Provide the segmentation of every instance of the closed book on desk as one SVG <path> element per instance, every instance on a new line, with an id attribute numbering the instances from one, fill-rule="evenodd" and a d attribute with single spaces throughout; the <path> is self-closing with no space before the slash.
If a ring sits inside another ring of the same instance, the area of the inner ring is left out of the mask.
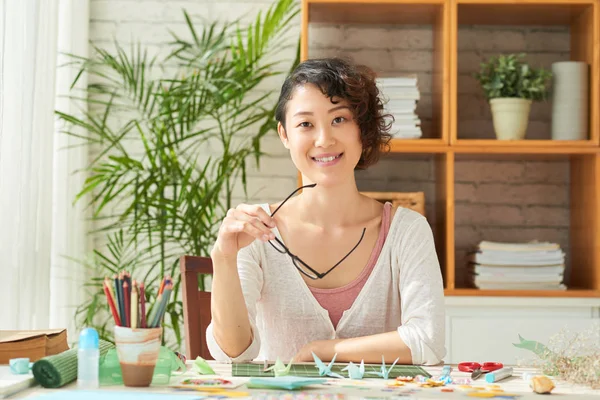
<path id="1" fill-rule="evenodd" d="M 53 330 L 39 330 L 17 331 L 0 331 L 0 364 L 8 364 L 10 359 L 15 358 L 29 358 L 32 363 L 43 357 L 60 353 L 69 349 L 67 341 L 67 334 L 66 329 L 55 329 Z"/>

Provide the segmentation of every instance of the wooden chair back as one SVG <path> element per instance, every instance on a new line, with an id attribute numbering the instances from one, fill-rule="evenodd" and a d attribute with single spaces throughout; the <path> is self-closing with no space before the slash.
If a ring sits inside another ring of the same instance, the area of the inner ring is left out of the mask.
<path id="1" fill-rule="evenodd" d="M 180 266 L 183 302 L 184 324 L 184 333 L 188 360 L 192 360 L 199 356 L 205 359 L 212 359 L 207 346 L 206 339 L 206 330 L 211 320 L 211 292 L 199 291 L 199 274 L 208 274 L 212 275 L 213 271 L 211 257 L 202 257 L 185 255 L 180 258 Z"/>

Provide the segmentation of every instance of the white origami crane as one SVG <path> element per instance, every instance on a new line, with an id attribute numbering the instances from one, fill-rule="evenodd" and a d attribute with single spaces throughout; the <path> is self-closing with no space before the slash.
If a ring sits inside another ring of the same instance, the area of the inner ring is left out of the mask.
<path id="1" fill-rule="evenodd" d="M 385 364 L 384 357 L 382 356 L 381 372 L 370 372 L 370 374 L 379 376 L 384 379 L 388 379 L 390 373 L 395 365 L 399 359 L 400 358 L 397 358 L 389 369 L 390 370 L 387 370 Z"/>
<path id="2" fill-rule="evenodd" d="M 315 361 L 316 366 L 319 370 L 319 375 L 322 376 L 327 376 L 344 379 L 342 378 L 344 377 L 340 375 L 331 371 L 332 366 L 333 367 L 337 353 L 334 356 L 329 365 L 325 365 L 313 351 L 312 353 L 313 357 Z"/>
<path id="3" fill-rule="evenodd" d="M 287 366 L 278 358 L 277 357 L 275 364 L 270 367 L 265 369 L 265 371 L 269 371 L 273 369 L 275 377 L 281 377 L 289 375 L 289 372 L 293 363 L 293 358 L 292 358 Z"/>
<path id="4" fill-rule="evenodd" d="M 348 362 L 350 363 L 341 371 L 348 371 L 348 377 L 351 379 L 362 379 L 365 373 L 364 360 L 362 360 L 360 364 L 361 365 L 357 365 L 352 362 Z"/>

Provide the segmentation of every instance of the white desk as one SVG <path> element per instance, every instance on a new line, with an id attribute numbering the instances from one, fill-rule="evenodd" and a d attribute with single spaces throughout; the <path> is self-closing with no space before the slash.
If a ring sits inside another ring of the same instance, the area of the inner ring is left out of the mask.
<path id="1" fill-rule="evenodd" d="M 400 393 L 392 391 L 385 391 L 380 388 L 374 387 L 369 390 L 358 388 L 345 388 L 333 386 L 321 386 L 317 388 L 304 389 L 305 392 L 328 393 L 343 393 L 349 399 L 392 397 Z M 503 380 L 497 383 L 505 391 L 511 393 L 518 393 L 523 396 L 518 398 L 524 400 L 531 399 L 541 400 L 540 395 L 535 394 L 520 377 L 523 372 L 531 372 L 535 370 L 528 368 L 515 368 L 514 377 Z M 584 387 L 580 387 L 558 382 L 552 393 L 552 399 L 559 398 L 593 399 L 598 400 L 600 394 L 600 390 L 594 390 Z M 447 399 L 458 398 L 467 399 L 466 393 L 457 389 L 451 393 L 441 393 L 439 388 L 424 388 L 413 394 L 411 398 L 426 398 Z M 152 387 L 143 389 L 131 388 L 126 388 L 122 386 L 100 387 L 106 391 L 109 400 L 111 391 L 122 391 L 162 393 L 170 393 L 174 399 L 181 394 L 196 393 L 200 396 L 201 392 L 178 392 L 163 386 Z M 41 394 L 47 393 L 58 390 L 76 390 L 75 383 L 60 389 L 45 389 L 38 386 L 28 389 L 10 398 L 32 399 Z M 231 376 L 231 364 L 211 363 L 216 373 L 224 377 Z M 263 389 L 248 389 L 242 386 L 234 390 L 247 392 L 254 394 L 269 392 L 277 392 Z M 424 368 L 433 376 L 438 376 L 441 372 L 441 366 Z M 471 374 L 461 372 L 453 368 L 452 375 L 454 379 L 467 377 Z M 484 386 L 488 385 L 482 377 L 474 382 L 474 386 Z M 374 385 L 381 384 L 381 380 L 370 380 Z M 181 379 L 181 375 L 172 377 L 172 379 Z M 452 388 L 456 385 L 450 385 L 445 388 Z"/>

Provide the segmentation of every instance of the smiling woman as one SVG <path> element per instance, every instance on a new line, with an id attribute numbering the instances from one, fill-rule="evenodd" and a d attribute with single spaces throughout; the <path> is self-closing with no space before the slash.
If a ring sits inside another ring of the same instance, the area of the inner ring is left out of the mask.
<path id="1" fill-rule="evenodd" d="M 375 164 L 389 140 L 389 117 L 385 115 L 373 73 L 369 68 L 335 58 L 304 61 L 296 68 L 283 84 L 277 109 L 278 133 L 283 145 L 287 149 L 305 184 L 301 195 L 293 196 L 295 192 L 279 204 L 240 205 L 229 211 L 220 228 L 212 253 L 214 276 L 212 290 L 212 322 L 207 331 L 207 342 L 212 355 L 217 360 L 241 361 L 254 359 L 310 361 L 314 352 L 321 360 L 331 360 L 337 352 L 338 361 L 379 362 L 382 358 L 406 364 L 436 364 L 444 357 L 444 313 L 442 280 L 430 226 L 422 215 L 408 209 L 392 209 L 390 203 L 383 204 L 358 192 L 353 171 Z"/>

